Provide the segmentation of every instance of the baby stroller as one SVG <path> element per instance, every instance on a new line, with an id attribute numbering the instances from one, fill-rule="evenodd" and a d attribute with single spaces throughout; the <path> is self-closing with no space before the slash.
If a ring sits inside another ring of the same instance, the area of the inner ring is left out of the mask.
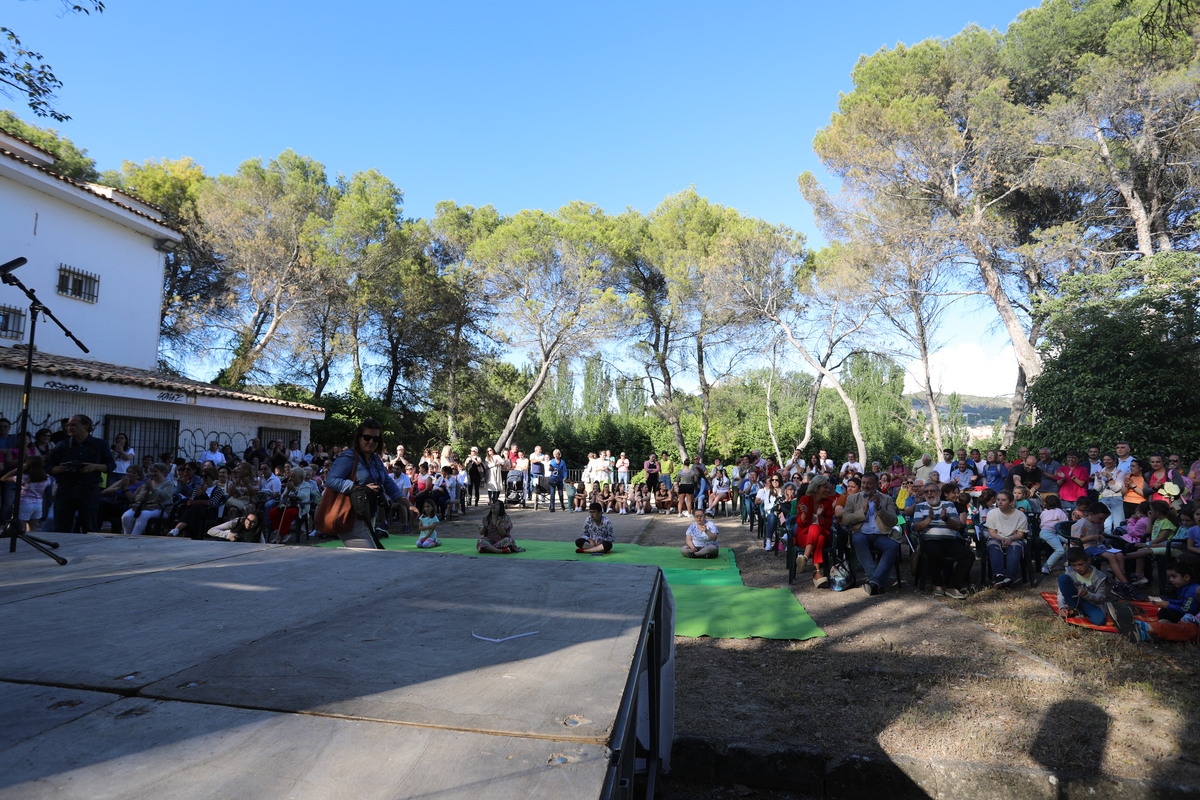
<path id="1" fill-rule="evenodd" d="M 511 475 L 506 478 L 505 485 L 505 494 L 504 501 L 506 506 L 514 506 L 518 505 L 524 509 L 526 506 L 524 476 L 520 475 Z"/>
<path id="2" fill-rule="evenodd" d="M 549 506 L 551 498 L 551 488 L 547 477 L 540 475 L 531 479 L 533 482 L 531 487 L 534 501 L 534 509 L 538 510 L 540 505 Z"/>

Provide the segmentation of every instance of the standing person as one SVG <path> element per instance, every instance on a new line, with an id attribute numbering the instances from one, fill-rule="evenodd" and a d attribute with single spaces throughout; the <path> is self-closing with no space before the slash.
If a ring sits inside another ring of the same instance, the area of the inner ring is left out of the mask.
<path id="1" fill-rule="evenodd" d="M 648 490 L 651 494 L 655 494 L 659 483 L 659 475 L 660 467 L 656 456 L 652 451 L 644 463 L 644 469 L 646 477 L 646 485 Z"/>
<path id="2" fill-rule="evenodd" d="M 1056 477 L 1061 465 L 1053 456 L 1049 448 L 1044 447 L 1039 449 L 1037 464 L 1042 473 L 1041 485 L 1037 487 L 1030 487 L 1032 491 L 1036 491 L 1043 495 L 1050 494 L 1058 494 L 1059 484 Z"/>
<path id="3" fill-rule="evenodd" d="M 619 457 L 616 462 L 617 478 L 617 482 L 627 487 L 630 481 L 630 461 L 625 452 L 621 452 Z"/>
<path id="4" fill-rule="evenodd" d="M 559 449 L 555 449 L 549 463 L 550 512 L 555 512 L 555 495 L 557 494 L 559 505 L 564 510 L 568 510 L 567 502 L 564 498 L 564 489 L 567 476 L 567 466 Z"/>
<path id="5" fill-rule="evenodd" d="M 880 594 L 894 582 L 893 572 L 901 547 L 890 535 L 898 516 L 896 506 L 891 497 L 879 491 L 877 476 L 869 471 L 862 477 L 862 491 L 846 499 L 841 523 L 851 532 L 851 540 L 857 557 L 867 576 L 864 588 L 869 596 Z"/>
<path id="6" fill-rule="evenodd" d="M 67 425 L 68 436 L 52 450 L 46 462 L 48 473 L 56 479 L 54 507 L 54 519 L 57 531 L 62 533 L 99 531 L 98 515 L 100 500 L 102 473 L 110 473 L 115 469 L 109 444 L 91 434 L 94 425 L 88 416 L 80 414 L 69 418 Z"/>
<path id="7" fill-rule="evenodd" d="M 982 466 L 980 474 L 984 487 L 991 489 L 995 492 L 1003 491 L 1008 475 L 1008 467 L 1002 463 L 996 450 L 988 450 L 986 461 Z"/>
<path id="8" fill-rule="evenodd" d="M 486 471 L 486 488 L 489 504 L 498 502 L 501 493 L 504 489 L 503 476 L 503 468 L 507 462 L 504 456 L 496 453 L 493 447 L 488 447 L 484 463 Z"/>
<path id="9" fill-rule="evenodd" d="M 1021 463 L 1009 469 L 1009 474 L 1006 484 L 1006 489 L 1012 491 L 1018 487 L 1024 487 L 1031 498 L 1039 491 L 1042 484 L 1043 472 L 1037 465 L 1036 457 L 1028 454 Z"/>
<path id="10" fill-rule="evenodd" d="M 208 450 L 202 453 L 198 460 L 202 465 L 209 461 L 216 467 L 225 465 L 225 458 L 224 454 L 220 452 L 218 441 L 214 440 L 208 444 Z"/>
<path id="11" fill-rule="evenodd" d="M 613 526 L 607 517 L 603 515 L 603 507 L 598 503 L 592 503 L 589 507 L 589 517 L 584 523 L 582 537 L 575 539 L 576 553 L 584 553 L 601 555 L 611 551 L 615 536 Z"/>
<path id="12" fill-rule="evenodd" d="M 1104 454 L 1101 459 L 1101 468 L 1092 475 L 1092 490 L 1100 503 L 1104 504 L 1111 512 L 1106 522 L 1106 533 L 1110 534 L 1125 521 L 1123 496 L 1125 492 L 1125 482 L 1126 474 L 1117 468 L 1115 454 Z"/>
<path id="13" fill-rule="evenodd" d="M 1087 467 L 1080 465 L 1079 453 L 1073 450 L 1067 453 L 1066 464 L 1062 465 L 1052 474 L 1063 511 L 1069 515 L 1081 500 L 1086 501 L 1089 482 L 1089 473 Z"/>
<path id="14" fill-rule="evenodd" d="M 694 512 L 694 521 L 690 524 L 685 533 L 685 543 L 681 549 L 681 555 L 690 558 L 716 558 L 719 552 L 719 546 L 717 540 L 719 531 L 715 522 L 707 519 L 703 508 L 697 508 Z"/>
<path id="15" fill-rule="evenodd" d="M 680 517 L 686 517 L 692 515 L 694 495 L 698 478 L 695 468 L 685 462 L 678 475 L 678 512 Z"/>
<path id="16" fill-rule="evenodd" d="M 480 488 L 483 481 L 484 469 L 483 461 L 480 456 L 478 447 L 472 446 L 464 464 L 468 479 L 466 497 L 467 502 L 473 500 L 473 506 L 479 506 Z M 402 448 L 399 447 L 395 463 L 402 463 Z"/>
<path id="17" fill-rule="evenodd" d="M 934 469 L 930 455 L 926 453 L 922 455 L 918 463 L 915 465 L 913 474 L 915 480 L 919 480 L 927 482 L 934 476 Z"/>
<path id="18" fill-rule="evenodd" d="M 381 423 L 373 419 L 365 419 L 356 427 L 353 444 L 336 457 L 326 479 L 326 487 L 342 494 L 349 495 L 354 506 L 355 519 L 349 531 L 338 534 L 345 547 L 359 549 L 377 549 L 378 545 L 374 539 L 375 515 L 384 493 L 395 501 L 401 499 L 400 490 L 388 474 L 376 450 L 382 443 Z"/>
<path id="19" fill-rule="evenodd" d="M 114 473 L 120 475 L 124 475 L 136 456 L 135 451 L 130 447 L 127 435 L 124 433 L 117 433 L 112 444 L 112 454 L 113 462 L 115 466 Z"/>
<path id="20" fill-rule="evenodd" d="M 933 471 L 936 475 L 940 484 L 945 484 L 951 482 L 951 475 L 955 467 L 954 455 L 954 451 L 948 448 L 943 450 L 943 459 L 933 467 Z"/>
<path id="21" fill-rule="evenodd" d="M 1004 490 L 996 495 L 996 507 L 989 512 L 987 519 L 987 527 L 988 535 L 987 546 L 990 565 L 994 578 L 994 588 L 1006 588 L 1019 578 L 1021 562 L 1024 553 L 1027 518 L 1023 512 L 1015 508 L 1013 493 Z"/>
<path id="22" fill-rule="evenodd" d="M 549 460 L 542 451 L 541 445 L 535 447 L 529 458 L 529 468 L 530 472 L 526 487 L 526 500 L 531 499 L 534 493 L 538 490 L 540 481 L 544 479 L 546 462 Z"/>

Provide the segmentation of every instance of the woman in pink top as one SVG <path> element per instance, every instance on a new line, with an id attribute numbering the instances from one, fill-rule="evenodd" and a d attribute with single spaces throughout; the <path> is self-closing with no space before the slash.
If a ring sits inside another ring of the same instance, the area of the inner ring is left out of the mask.
<path id="1" fill-rule="evenodd" d="M 1063 511 L 1069 514 L 1074 510 L 1079 501 L 1087 498 L 1087 488 L 1089 481 L 1089 468 L 1080 465 L 1079 453 L 1075 451 L 1069 451 L 1067 455 L 1067 463 L 1059 467 L 1054 477 L 1059 485 L 1058 495 L 1062 504 Z"/>

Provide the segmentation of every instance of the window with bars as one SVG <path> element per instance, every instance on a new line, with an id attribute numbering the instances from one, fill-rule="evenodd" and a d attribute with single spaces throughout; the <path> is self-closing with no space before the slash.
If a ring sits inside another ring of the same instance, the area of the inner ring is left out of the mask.
<path id="1" fill-rule="evenodd" d="M 59 269 L 58 294 L 93 303 L 98 301 L 99 276 L 94 274 L 79 270 L 65 264 L 61 264 Z"/>
<path id="2" fill-rule="evenodd" d="M 137 453 L 135 463 L 140 464 L 143 456 L 152 455 L 157 462 L 163 454 L 170 454 L 171 460 L 179 455 L 179 420 L 153 419 L 109 414 L 105 416 L 104 437 L 110 445 L 118 433 L 124 433 L 128 438 L 130 447 Z"/>
<path id="3" fill-rule="evenodd" d="M 301 432 L 297 429 L 280 429 L 264 427 L 260 427 L 258 436 L 263 447 L 266 448 L 268 444 L 271 440 L 280 440 L 286 449 L 292 440 L 299 441 L 301 438 Z M 300 446 L 303 447 L 303 441 Z"/>
<path id="4" fill-rule="evenodd" d="M 0 338 L 22 339 L 24 335 L 25 319 L 25 311 L 19 308 L 8 306 L 0 306 Z"/>

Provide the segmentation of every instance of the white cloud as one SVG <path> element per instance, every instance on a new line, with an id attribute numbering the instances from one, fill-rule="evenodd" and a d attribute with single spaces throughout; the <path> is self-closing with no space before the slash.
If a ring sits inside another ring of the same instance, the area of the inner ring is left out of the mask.
<path id="1" fill-rule="evenodd" d="M 1011 343 L 974 339 L 950 344 L 931 356 L 930 363 L 934 392 L 941 391 L 944 397 L 954 392 L 985 397 L 1011 396 L 1017 376 L 1017 364 Z M 922 392 L 919 382 L 922 370 L 919 358 L 906 363 L 905 393 Z"/>

